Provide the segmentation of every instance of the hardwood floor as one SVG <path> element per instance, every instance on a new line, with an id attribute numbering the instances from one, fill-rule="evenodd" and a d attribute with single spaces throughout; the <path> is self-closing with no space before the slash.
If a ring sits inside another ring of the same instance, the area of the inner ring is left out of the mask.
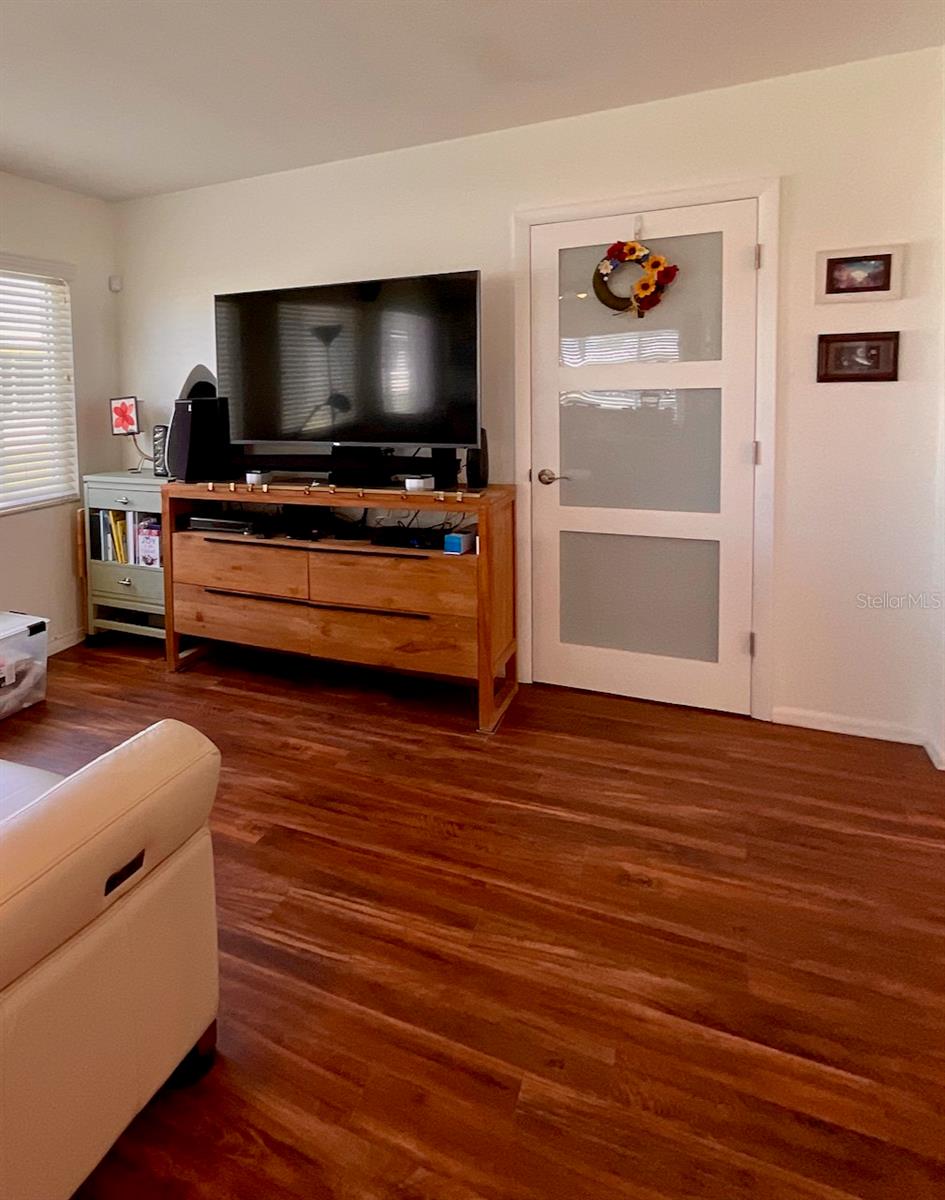
<path id="1" fill-rule="evenodd" d="M 221 746 L 224 770 L 214 821 L 221 931 L 220 1061 L 192 1089 L 160 1093 L 79 1191 L 80 1200 L 291 1200 L 846 1200 L 931 1200 L 945 1189 L 945 782 L 918 749 L 547 687 L 524 688 L 496 737 L 470 733 L 471 695 L 464 689 L 234 650 L 216 654 L 181 676 L 167 677 L 154 647 L 128 643 L 74 649 L 51 661 L 49 702 L 0 723 L 0 756 L 68 772 L 152 721 L 170 715 L 195 724 Z"/>

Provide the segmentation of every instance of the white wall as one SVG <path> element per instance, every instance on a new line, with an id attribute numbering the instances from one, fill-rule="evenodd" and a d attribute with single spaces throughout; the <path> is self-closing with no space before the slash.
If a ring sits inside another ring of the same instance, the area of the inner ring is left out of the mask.
<path id="1" fill-rule="evenodd" d="M 118 378 L 116 297 L 108 291 L 107 276 L 115 270 L 115 219 L 112 207 L 105 202 L 0 172 L 0 252 L 69 263 L 76 268 L 71 284 L 80 473 L 119 468 L 121 453 L 109 431 L 106 401 L 116 393 Z M 49 616 L 51 649 L 58 650 L 84 636 L 81 587 L 76 568 L 75 537 L 75 504 L 65 504 L 16 514 L 0 515 L 0 610 L 13 609 Z"/>
<path id="2" fill-rule="evenodd" d="M 121 307 L 122 388 L 142 397 L 148 422 L 164 417 L 194 363 L 213 363 L 213 292 L 478 266 L 484 271 L 484 406 L 496 477 L 513 478 L 513 274 L 510 231 L 513 210 L 762 176 L 782 176 L 781 298 L 776 567 L 776 711 L 782 719 L 915 740 L 945 742 L 941 702 L 942 612 L 860 610 L 856 594 L 941 590 L 941 483 L 936 477 L 942 410 L 942 52 L 929 50 L 666 101 L 120 204 L 119 251 L 125 286 Z M 905 296 L 900 302 L 813 306 L 814 260 L 819 249 L 901 241 L 910 244 Z M 830 386 L 814 383 L 816 333 L 863 328 L 902 330 L 900 383 Z"/>

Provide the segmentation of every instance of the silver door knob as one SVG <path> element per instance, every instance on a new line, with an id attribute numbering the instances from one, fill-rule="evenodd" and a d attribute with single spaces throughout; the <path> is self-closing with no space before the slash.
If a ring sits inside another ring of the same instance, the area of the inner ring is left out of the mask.
<path id="1" fill-rule="evenodd" d="M 545 485 L 549 485 L 559 480 L 571 478 L 565 475 L 556 475 L 553 470 L 546 468 L 542 468 L 538 473 L 537 477 L 539 482 Z"/>

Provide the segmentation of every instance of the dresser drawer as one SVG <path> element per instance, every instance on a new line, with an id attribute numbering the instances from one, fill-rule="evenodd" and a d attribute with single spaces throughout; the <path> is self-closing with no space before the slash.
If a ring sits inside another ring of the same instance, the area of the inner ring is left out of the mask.
<path id="1" fill-rule="evenodd" d="M 140 602 L 162 607 L 164 603 L 164 588 L 163 571 L 156 569 L 92 560 L 89 565 L 92 597 L 108 597 L 109 601 Z"/>
<path id="2" fill-rule="evenodd" d="M 310 653 L 310 609 L 305 602 L 298 603 L 288 600 L 271 600 L 175 582 L 174 591 L 174 627 L 177 632 L 266 648 L 306 654 Z"/>
<path id="3" fill-rule="evenodd" d="M 314 602 L 379 609 L 388 611 L 474 618 L 477 610 L 477 559 L 476 555 L 450 556 L 435 552 L 429 555 L 401 554 L 396 552 L 370 553 L 316 549 L 308 555 L 308 596 Z"/>
<path id="4" fill-rule="evenodd" d="M 310 621 L 310 655 L 383 667 L 470 678 L 477 675 L 477 646 L 476 623 L 473 618 L 400 614 L 315 606 L 309 607 Z"/>
<path id="5" fill-rule="evenodd" d="M 458 617 L 399 614 L 316 605 L 303 601 L 270 599 L 189 584 L 174 583 L 174 624 L 176 632 L 362 664 L 470 678 L 477 675 L 477 640 L 475 619 Z"/>
<path id="6" fill-rule="evenodd" d="M 240 542 L 189 531 L 174 533 L 173 548 L 175 582 L 283 598 L 308 599 L 307 552 L 301 549 L 275 547 L 259 541 Z"/>
<path id="7" fill-rule="evenodd" d="M 161 491 L 143 489 L 132 486 L 124 487 L 120 485 L 114 487 L 89 484 L 86 489 L 87 507 L 94 508 L 135 511 L 156 514 L 161 513 Z"/>

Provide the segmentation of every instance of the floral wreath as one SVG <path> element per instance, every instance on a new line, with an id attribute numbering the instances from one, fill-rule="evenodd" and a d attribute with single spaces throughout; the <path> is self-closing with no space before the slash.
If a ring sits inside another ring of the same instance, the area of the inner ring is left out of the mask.
<path id="1" fill-rule="evenodd" d="M 651 252 L 648 247 L 637 241 L 613 242 L 595 269 L 593 281 L 594 294 L 601 303 L 615 311 L 632 313 L 642 318 L 645 313 L 659 304 L 665 291 L 678 276 L 678 267 L 671 263 L 662 255 Z M 641 267 L 643 273 L 634 286 L 630 297 L 616 296 L 609 288 L 608 279 L 614 269 L 625 262 L 632 262 Z"/>

